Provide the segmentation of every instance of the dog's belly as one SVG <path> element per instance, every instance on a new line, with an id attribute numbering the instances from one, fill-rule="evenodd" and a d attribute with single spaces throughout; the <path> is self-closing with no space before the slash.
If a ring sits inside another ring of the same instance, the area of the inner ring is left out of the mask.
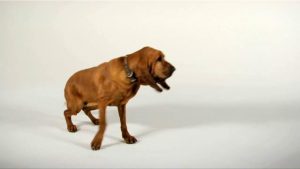
<path id="1" fill-rule="evenodd" d="M 129 99 L 125 101 L 117 101 L 111 102 L 107 105 L 110 106 L 115 106 L 122 105 L 127 103 Z M 89 102 L 85 104 L 84 104 L 83 108 L 93 107 L 97 108 L 95 107 L 98 107 L 98 103 L 96 102 Z"/>
<path id="2" fill-rule="evenodd" d="M 88 103 L 87 103 L 83 106 L 86 107 L 98 107 L 98 103 L 96 102 L 90 102 Z"/>
<path id="3" fill-rule="evenodd" d="M 124 93 L 116 93 L 113 95 L 108 97 L 104 97 L 108 100 L 111 100 L 109 101 L 108 101 L 107 105 L 110 106 L 114 106 L 123 105 L 127 103 L 134 95 L 134 94 L 130 93 L 132 94 Z M 85 107 L 98 107 L 99 102 L 101 102 L 101 98 L 98 102 L 94 100 L 93 101 L 89 100 L 91 101 L 85 101 L 84 106 Z"/>
<path id="4" fill-rule="evenodd" d="M 103 92 L 94 92 L 94 95 L 91 95 L 83 97 L 84 103 L 84 107 L 98 107 L 99 102 L 100 103 L 104 103 L 109 106 L 114 106 L 123 105 L 127 103 L 131 98 L 135 96 L 140 86 L 138 84 L 134 84 L 127 88 L 123 87 L 119 87 L 114 90 L 114 92 L 107 93 Z M 118 89 L 122 88 L 121 89 L 123 88 L 123 90 L 116 90 Z M 100 93 L 100 95 L 98 95 L 95 93 Z"/>

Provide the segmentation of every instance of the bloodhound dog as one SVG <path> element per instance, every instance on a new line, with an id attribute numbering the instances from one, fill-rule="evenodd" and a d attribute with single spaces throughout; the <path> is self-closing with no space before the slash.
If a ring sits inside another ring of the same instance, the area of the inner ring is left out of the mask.
<path id="1" fill-rule="evenodd" d="M 77 132 L 77 127 L 72 123 L 71 116 L 76 115 L 82 110 L 90 119 L 95 125 L 100 124 L 99 129 L 91 143 L 91 147 L 94 151 L 100 149 L 103 137 L 106 127 L 106 106 L 117 106 L 119 114 L 121 126 L 122 136 L 126 143 L 131 144 L 137 142 L 137 139 L 128 132 L 126 122 L 126 105 L 129 100 L 136 95 L 139 89 L 140 85 L 149 85 L 159 92 L 163 92 L 162 88 L 166 89 L 170 88 L 165 80 L 170 77 L 175 70 L 174 66 L 165 60 L 164 54 L 159 50 L 149 47 L 145 47 L 131 54 L 113 59 L 98 66 L 79 71 L 71 76 L 67 82 L 64 91 L 67 108 L 64 112 L 65 119 L 67 124 L 67 128 L 69 132 Z M 95 118 L 90 112 L 99 108 L 99 119 Z"/>

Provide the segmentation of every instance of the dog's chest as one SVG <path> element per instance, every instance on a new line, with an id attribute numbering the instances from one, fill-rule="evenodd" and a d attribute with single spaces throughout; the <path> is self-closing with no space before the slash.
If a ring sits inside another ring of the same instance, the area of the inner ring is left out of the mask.
<path id="1" fill-rule="evenodd" d="M 139 85 L 138 84 L 134 84 L 129 87 L 129 88 L 117 91 L 113 94 L 112 99 L 112 103 L 109 105 L 115 105 L 126 104 L 131 98 L 135 96 L 139 88 Z"/>

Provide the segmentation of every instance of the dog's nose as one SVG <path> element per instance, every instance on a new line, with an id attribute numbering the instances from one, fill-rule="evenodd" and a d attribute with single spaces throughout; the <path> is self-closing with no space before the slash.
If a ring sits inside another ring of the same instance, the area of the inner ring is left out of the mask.
<path id="1" fill-rule="evenodd" d="M 173 72 L 177 69 L 175 67 L 171 65 L 170 70 L 172 72 Z"/>

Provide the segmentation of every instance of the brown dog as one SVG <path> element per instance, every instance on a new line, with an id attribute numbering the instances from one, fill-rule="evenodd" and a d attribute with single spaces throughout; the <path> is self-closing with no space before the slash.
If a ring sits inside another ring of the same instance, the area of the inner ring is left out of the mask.
<path id="1" fill-rule="evenodd" d="M 149 47 L 145 47 L 136 52 L 123 57 L 116 58 L 101 64 L 99 66 L 79 71 L 70 77 L 65 86 L 65 97 L 67 106 L 67 110 L 64 111 L 68 131 L 72 132 L 76 132 L 77 130 L 76 126 L 72 123 L 71 118 L 72 115 L 77 115 L 82 109 L 85 113 L 96 126 L 100 123 L 99 130 L 91 143 L 91 147 L 94 151 L 100 149 L 106 125 L 106 106 L 117 106 L 120 118 L 122 135 L 126 143 L 131 144 L 137 142 L 136 138 L 130 135 L 127 129 L 126 120 L 126 104 L 137 92 L 141 84 L 142 85 L 149 85 L 161 93 L 162 89 L 157 85 L 159 84 L 166 89 L 170 88 L 165 81 L 175 71 L 175 67 L 165 60 L 164 55 L 161 51 Z M 99 120 L 91 114 L 91 111 L 96 109 L 100 109 Z"/>

